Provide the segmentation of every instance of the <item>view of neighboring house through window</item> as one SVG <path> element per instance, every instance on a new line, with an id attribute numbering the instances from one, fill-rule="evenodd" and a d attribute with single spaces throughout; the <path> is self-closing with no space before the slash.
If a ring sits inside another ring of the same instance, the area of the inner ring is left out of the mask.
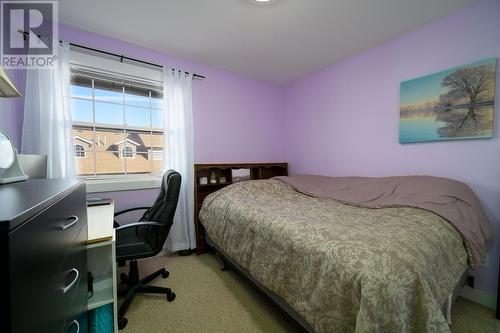
<path id="1" fill-rule="evenodd" d="M 122 158 L 133 158 L 134 156 L 134 152 L 132 148 L 128 146 L 125 146 L 122 150 Z"/>
<path id="2" fill-rule="evenodd" d="M 73 126 L 73 141 L 77 174 L 85 176 L 143 174 L 158 174 L 162 171 L 163 155 L 163 117 L 162 86 L 120 79 L 97 73 L 87 73 L 72 69 L 71 90 L 71 107 Z"/>
<path id="3" fill-rule="evenodd" d="M 75 144 L 74 147 L 75 153 L 75 157 L 80 158 L 85 158 L 86 156 L 85 148 L 80 144 Z"/>

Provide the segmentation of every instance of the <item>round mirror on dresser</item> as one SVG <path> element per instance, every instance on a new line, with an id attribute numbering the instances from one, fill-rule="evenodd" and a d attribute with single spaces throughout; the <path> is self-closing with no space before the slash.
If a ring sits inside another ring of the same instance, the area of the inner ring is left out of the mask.
<path id="1" fill-rule="evenodd" d="M 17 153 L 9 137 L 4 132 L 0 131 L 0 184 L 12 183 L 13 182 L 22 181 L 28 179 L 28 175 L 25 175 L 19 163 Z"/>

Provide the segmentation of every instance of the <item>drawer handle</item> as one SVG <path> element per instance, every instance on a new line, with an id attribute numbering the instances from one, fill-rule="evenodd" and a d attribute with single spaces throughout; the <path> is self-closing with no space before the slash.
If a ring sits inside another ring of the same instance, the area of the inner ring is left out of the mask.
<path id="1" fill-rule="evenodd" d="M 79 272 L 76 268 L 72 268 L 68 274 L 68 275 L 73 272 L 77 273 L 76 274 L 74 279 L 69 285 L 64 288 L 63 289 L 63 294 L 64 294 L 68 291 L 75 285 L 78 280 L 79 276 Z"/>
<path id="2" fill-rule="evenodd" d="M 78 321 L 77 320 L 73 320 L 69 326 L 69 327 L 73 327 L 71 326 L 75 325 L 77 330 L 76 333 L 79 333 L 80 329 L 80 326 Z"/>
<path id="3" fill-rule="evenodd" d="M 60 227 L 60 230 L 64 231 L 74 226 L 78 221 L 78 217 L 74 215 L 73 215 L 69 217 L 68 220 L 72 220 L 71 222 Z"/>

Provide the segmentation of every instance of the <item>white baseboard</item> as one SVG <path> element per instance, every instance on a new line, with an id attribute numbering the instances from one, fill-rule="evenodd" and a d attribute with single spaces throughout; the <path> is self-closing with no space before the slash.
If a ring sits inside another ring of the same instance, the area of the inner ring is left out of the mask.
<path id="1" fill-rule="evenodd" d="M 468 287 L 470 286 L 465 286 L 461 291 L 459 295 L 471 301 L 475 302 L 492 309 L 496 309 L 496 298 L 497 298 L 495 294 L 477 289 Z"/>

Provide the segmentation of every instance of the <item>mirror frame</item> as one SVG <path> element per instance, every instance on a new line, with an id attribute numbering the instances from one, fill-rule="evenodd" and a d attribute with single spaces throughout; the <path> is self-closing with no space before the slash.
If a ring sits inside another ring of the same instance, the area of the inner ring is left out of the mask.
<path id="1" fill-rule="evenodd" d="M 0 130 L 0 138 L 3 134 L 7 140 L 10 144 L 11 150 L 11 161 L 9 165 L 4 167 L 3 168 L 0 164 L 0 169 L 1 169 L 5 170 L 10 168 L 14 164 L 16 157 L 16 151 L 11 139 L 10 138 L 6 133 Z M 0 156 L 0 160 L 2 160 L 4 156 Z"/>

